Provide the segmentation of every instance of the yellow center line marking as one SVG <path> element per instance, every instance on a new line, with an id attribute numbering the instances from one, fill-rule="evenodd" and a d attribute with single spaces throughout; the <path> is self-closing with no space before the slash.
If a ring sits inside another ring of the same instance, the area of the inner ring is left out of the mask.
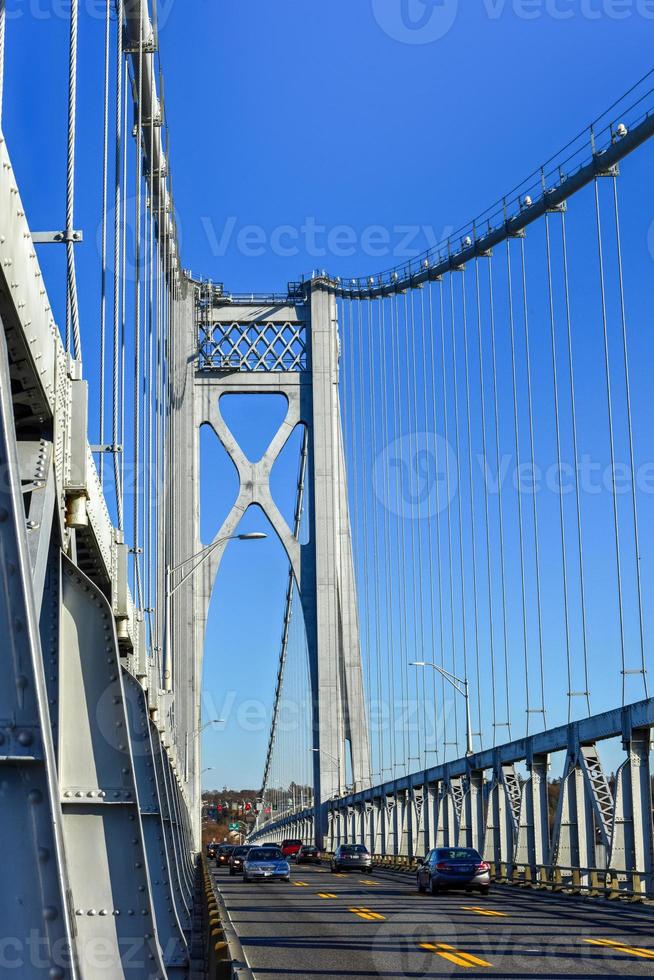
<path id="1" fill-rule="evenodd" d="M 642 948 L 634 947 L 617 941 L 606 939 L 584 939 L 586 943 L 614 949 L 616 951 L 625 953 L 643 958 L 654 959 L 654 951 Z"/>
<path id="2" fill-rule="evenodd" d="M 482 915 L 489 916 L 504 917 L 508 917 L 508 914 L 490 909 L 485 908 L 481 907 L 468 907 L 462 906 L 461 909 L 465 911 L 473 912 Z"/>
<path id="3" fill-rule="evenodd" d="M 343 878 L 347 877 L 344 873 L 340 873 L 335 872 L 331 873 L 336 877 Z"/>
<path id="4" fill-rule="evenodd" d="M 333 893 L 317 893 L 319 898 L 320 897 L 323 899 L 335 899 L 339 896 Z"/>
<path id="5" fill-rule="evenodd" d="M 434 953 L 456 965 L 468 968 L 475 966 L 491 967 L 493 965 L 480 958 L 456 949 L 450 945 L 441 943 L 437 944 L 421 943 L 420 947 Z"/>
<path id="6" fill-rule="evenodd" d="M 363 919 L 374 921 L 380 921 L 385 919 L 385 916 L 378 913 L 374 912 L 367 908 L 362 908 L 353 907 L 348 910 Z"/>
<path id="7" fill-rule="evenodd" d="M 379 882 L 371 880 L 361 879 L 360 878 L 360 883 L 367 885 L 374 886 L 378 886 Z"/>
<path id="8" fill-rule="evenodd" d="M 308 883 L 301 881 L 293 881 L 293 884 L 297 887 L 308 887 Z"/>

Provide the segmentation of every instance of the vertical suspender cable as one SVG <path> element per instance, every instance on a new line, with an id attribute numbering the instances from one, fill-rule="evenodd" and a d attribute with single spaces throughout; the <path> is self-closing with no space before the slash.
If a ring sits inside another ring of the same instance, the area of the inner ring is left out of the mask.
<path id="1" fill-rule="evenodd" d="M 121 471 L 118 453 L 119 433 L 120 321 L 120 303 L 121 283 L 119 270 L 121 253 L 121 168 L 122 146 L 122 104 L 123 98 L 122 87 L 123 59 L 122 42 L 123 0 L 117 0 L 116 78 L 115 161 L 114 206 L 114 248 L 113 271 L 113 366 L 112 389 L 112 452 L 118 528 L 122 531 L 124 526 Z"/>
<path id="2" fill-rule="evenodd" d="M 433 518 L 434 504 L 431 498 L 432 478 L 436 491 L 436 520 L 438 528 L 439 513 L 438 435 L 436 430 L 435 405 L 436 394 L 432 368 L 431 400 L 434 413 L 432 430 L 430 426 L 429 409 L 430 401 L 429 397 L 428 366 L 427 325 L 429 328 L 431 362 L 433 366 L 433 316 L 432 285 L 430 281 L 428 295 L 428 318 L 423 311 L 421 340 L 422 348 L 422 385 L 425 401 L 425 438 L 431 441 L 430 432 L 433 437 L 434 453 L 429 453 L 429 441 L 426 446 L 428 491 L 427 498 L 427 515 L 428 521 L 427 536 L 428 542 L 427 557 L 429 577 L 430 645 L 433 658 L 435 653 L 436 629 L 433 540 L 434 522 Z M 434 748 L 429 750 L 425 739 L 425 755 L 431 751 L 439 759 L 437 728 L 437 720 L 434 716 L 433 727 Z M 432 669 L 432 707 L 436 705 L 436 692 L 437 672 Z M 440 590 L 440 559 L 437 570 Z M 442 634 L 439 646 L 442 652 Z M 434 469 L 432 474 L 432 462 Z"/>
<path id="3" fill-rule="evenodd" d="M 415 320 L 414 290 L 411 290 L 411 318 L 407 325 L 407 356 L 411 352 L 412 367 L 410 384 L 413 388 L 413 398 L 409 398 L 410 433 L 412 433 L 413 447 L 409 470 L 411 476 L 410 489 L 412 505 L 416 509 L 411 518 L 412 586 L 414 617 L 414 651 L 420 650 L 420 659 L 423 659 L 424 645 L 422 553 L 421 530 L 419 523 L 416 534 L 416 522 L 421 521 L 421 508 L 420 491 L 416 488 L 413 477 L 418 475 L 419 448 L 418 443 L 417 378 L 416 370 L 417 350 L 417 334 Z M 415 671 L 416 691 L 417 761 L 422 766 L 422 743 L 420 727 L 417 720 L 422 705 L 423 729 L 425 721 L 425 680 L 424 671 Z"/>
<path id="4" fill-rule="evenodd" d="M 599 187 L 598 181 L 596 178 L 594 183 L 595 197 L 595 208 L 597 239 L 599 281 L 603 331 L 608 423 L 611 461 L 612 493 L 614 532 L 620 634 L 621 654 L 622 702 L 624 706 L 626 694 L 626 672 L 623 597 L 618 505 L 615 472 L 615 451 L 613 409 L 606 298 Z"/>
<path id="5" fill-rule="evenodd" d="M 561 211 L 562 255 L 567 334 L 568 372 L 569 374 L 574 468 L 579 575 L 582 629 L 582 638 L 584 665 L 584 680 L 588 714 L 591 713 L 587 628 L 585 577 L 583 551 L 582 516 L 578 466 L 579 462 L 575 383 L 572 338 L 572 323 L 570 298 L 565 211 Z"/>
<path id="6" fill-rule="evenodd" d="M 545 222 L 547 273 L 553 382 L 556 445 L 558 470 L 560 541 L 561 547 L 566 655 L 568 682 L 568 723 L 572 717 L 572 701 L 573 693 L 569 614 L 568 584 L 564 502 L 562 478 L 562 465 L 557 356 L 556 339 L 556 329 L 551 261 L 551 244 L 549 222 L 549 214 L 545 214 Z"/>
<path id="7" fill-rule="evenodd" d="M 441 286 L 440 297 L 440 322 L 442 365 L 442 382 L 444 405 L 444 433 L 447 450 L 445 454 L 446 470 L 446 495 L 448 504 L 447 510 L 449 576 L 449 604 L 451 635 L 451 652 L 452 672 L 456 674 L 456 631 L 454 611 L 453 539 L 452 532 L 452 494 L 449 443 L 449 429 L 445 335 L 444 293 Z M 449 742 L 447 736 L 449 729 L 447 725 L 445 705 L 446 695 L 445 680 L 442 679 L 442 701 L 445 734 L 444 745 L 458 746 L 458 701 L 454 697 L 453 706 L 455 738 L 453 742 Z M 452 294 L 452 272 L 449 276 L 450 288 Z"/>
<path id="8" fill-rule="evenodd" d="M 639 625 L 639 636 L 641 668 L 645 698 L 648 694 L 645 653 L 641 573 L 640 562 L 639 526 L 633 431 L 633 425 L 627 331 L 620 219 L 617 180 L 617 175 L 613 173 L 613 195 L 619 284 L 624 374 L 627 414 L 633 525 Z"/>
<path id="9" fill-rule="evenodd" d="M 102 203 L 101 248 L 101 289 L 100 312 L 100 367 L 99 416 L 99 441 L 102 447 L 99 460 L 99 471 L 100 483 L 104 488 L 105 402 L 105 357 L 106 335 L 106 298 L 107 276 L 107 215 L 108 181 L 109 128 L 110 45 L 111 39 L 111 0 L 106 0 L 105 24 L 104 71 L 103 143 Z"/>
<path id="10" fill-rule="evenodd" d="M 368 571 L 368 560 L 369 538 L 367 486 L 367 466 L 365 458 L 367 440 L 366 415 L 367 410 L 365 396 L 367 388 L 365 384 L 364 363 L 363 330 L 361 304 L 359 299 L 357 306 L 357 327 L 360 401 L 361 409 L 361 456 L 363 463 L 361 470 L 361 490 L 363 526 L 362 557 L 364 588 L 365 628 L 368 676 L 367 681 L 370 692 L 372 692 L 372 654 L 370 620 L 370 587 Z M 378 744 L 380 773 L 382 777 L 383 757 L 382 727 L 380 724 L 378 735 Z"/>
<path id="11" fill-rule="evenodd" d="M 433 288 L 430 282 L 429 293 L 429 320 L 431 383 L 433 416 L 435 443 L 436 523 L 437 563 L 439 614 L 439 664 L 444 670 L 444 613 L 441 532 L 440 460 L 439 447 L 442 443 L 438 425 L 438 413 L 436 375 L 436 362 L 434 332 L 433 301 Z M 433 671 L 433 686 L 434 704 L 436 705 L 437 672 Z M 443 743 L 446 742 L 445 716 L 443 711 Z M 440 679 L 441 692 L 443 696 L 445 680 L 441 674 Z M 438 720 L 437 711 L 434 719 L 436 735 Z M 439 288 L 442 298 L 442 278 L 439 282 Z M 445 456 L 449 452 L 446 444 L 444 448 Z M 447 500 L 445 506 L 450 506 Z"/>
<path id="12" fill-rule="evenodd" d="M 6 22 L 6 7 L 5 0 L 0 0 L 0 129 L 2 122 L 3 94 L 4 86 L 4 62 L 5 44 Z"/>
<path id="13" fill-rule="evenodd" d="M 473 602 L 477 692 L 478 736 L 480 740 L 480 745 L 484 745 L 483 738 L 481 703 L 481 681 L 479 631 L 479 612 L 477 578 L 477 551 L 473 459 L 471 405 L 469 358 L 469 344 L 465 276 L 465 270 L 462 270 L 462 311 L 466 401 L 467 436 L 468 442 L 468 460 L 470 495 L 470 514 Z"/>
<path id="14" fill-rule="evenodd" d="M 479 259 L 475 258 L 475 288 L 478 344 L 479 354 L 479 382 L 482 448 L 482 456 L 484 468 L 484 476 L 483 480 L 487 577 L 489 620 L 489 649 L 490 659 L 493 743 L 495 743 L 497 725 L 496 682 L 494 632 L 493 591 L 488 483 L 486 409 L 485 405 L 483 337 L 482 332 L 481 291 L 479 269 Z"/>
<path id="15" fill-rule="evenodd" d="M 496 469 L 498 492 L 498 514 L 499 548 L 503 625 L 505 701 L 507 716 L 506 726 L 511 739 L 511 707 L 509 673 L 508 627 L 504 527 L 501 458 L 501 444 L 497 365 L 496 335 L 495 326 L 495 306 L 493 272 L 493 256 L 489 254 L 489 304 L 491 347 L 495 437 Z M 499 722 L 498 727 L 505 723 Z"/>
<path id="16" fill-rule="evenodd" d="M 515 339 L 515 321 L 513 299 L 510 241 L 507 237 L 506 247 L 508 300 L 511 355 L 514 425 L 516 460 L 516 472 L 521 473 L 520 435 Z M 522 610 L 526 704 L 526 733 L 529 735 L 531 706 L 530 699 L 526 593 L 524 547 L 524 533 L 521 491 L 518 484 L 518 520 Z"/>
<path id="17" fill-rule="evenodd" d="M 455 428 L 455 446 L 457 489 L 458 527 L 460 575 L 461 610 L 462 643 L 463 649 L 463 679 L 469 684 L 468 656 L 468 641 L 466 607 L 466 582 L 463 537 L 462 485 L 461 476 L 460 447 L 460 426 L 457 357 L 456 326 L 456 315 L 453 282 L 455 277 L 450 275 L 451 330 L 453 375 L 452 379 L 454 396 Z M 465 282 L 462 278 L 462 290 Z M 455 666 L 454 674 L 458 673 Z"/>
<path id="18" fill-rule="evenodd" d="M 383 677 L 381 647 L 381 603 L 379 579 L 380 572 L 379 551 L 379 529 L 378 504 L 373 490 L 370 496 L 370 506 L 372 510 L 372 519 L 373 539 L 372 544 L 375 599 L 375 648 L 377 683 L 377 696 L 383 704 Z M 371 463 L 371 473 L 377 459 L 378 453 L 376 387 L 372 381 L 375 377 L 375 364 L 374 351 L 377 339 L 373 327 L 373 301 L 369 299 L 367 303 L 368 347 L 368 356 L 370 405 Z"/>
<path id="19" fill-rule="evenodd" d="M 527 286 L 525 240 L 520 238 L 524 321 L 528 412 L 528 422 L 532 479 L 532 510 L 534 534 L 534 548 L 539 656 L 541 703 L 545 720 L 544 659 L 542 621 L 541 581 L 540 547 L 538 529 L 538 514 L 535 463 L 535 447 L 532 384 L 530 329 L 527 294 Z M 555 374 L 557 434 L 557 443 L 559 466 L 559 487 L 562 495 L 561 478 L 560 437 L 558 407 L 558 388 Z M 548 248 L 548 270 L 549 274 L 552 330 L 554 327 L 553 294 L 551 288 L 551 267 L 549 243 L 549 230 L 546 217 Z M 567 648 L 569 654 L 569 632 L 567 628 L 568 617 L 566 612 L 566 628 Z M 567 576 L 565 590 L 567 611 Z M 565 543 L 564 545 L 564 567 L 565 565 Z M 555 342 L 553 334 L 552 342 Z"/>
<path id="20" fill-rule="evenodd" d="M 389 466 L 384 466 L 382 475 L 383 483 L 382 491 L 385 499 L 384 514 L 384 539 L 387 611 L 386 615 L 387 657 L 389 668 L 389 700 L 393 697 L 395 689 L 395 623 L 393 599 L 393 586 L 391 568 L 390 496 Z M 382 453 L 387 454 L 389 443 L 388 412 L 388 397 L 390 389 L 388 384 L 387 367 L 389 360 L 386 355 L 387 341 L 387 330 L 384 309 L 385 299 L 379 299 L 380 316 L 379 329 L 379 344 L 383 345 L 380 361 L 382 437 L 383 446 Z M 390 733 L 390 753 L 393 765 L 396 760 L 396 733 L 394 725 Z"/>
<path id="21" fill-rule="evenodd" d="M 125 471 L 126 460 L 125 439 L 125 365 L 126 343 L 127 252 L 127 185 L 128 163 L 128 98 L 129 68 L 127 59 L 124 59 L 124 65 L 123 88 L 124 92 L 123 107 L 123 134 L 122 186 L 123 190 L 121 206 L 121 215 L 122 229 L 120 269 L 121 283 L 120 332 L 120 443 L 122 447 L 121 456 L 121 492 L 124 506 Z"/>
<path id="22" fill-rule="evenodd" d="M 69 83 L 67 137 L 66 225 L 67 286 L 66 341 L 66 351 L 70 350 L 71 329 L 72 325 L 73 352 L 75 359 L 81 359 L 81 346 L 73 238 L 74 222 L 75 171 L 76 104 L 77 82 L 78 18 L 78 0 L 71 0 L 69 60 Z"/>
<path id="23" fill-rule="evenodd" d="M 140 445 L 141 435 L 140 429 L 141 391 L 141 220 L 142 194 L 143 73 L 144 53 L 144 38 L 143 5 L 139 9 L 139 44 L 138 67 L 135 179 L 135 283 L 134 344 L 133 435 L 134 485 L 133 518 L 134 577 L 139 607 L 143 607 L 140 561 L 139 557 L 140 543 L 140 510 L 139 487 L 141 459 Z"/>
<path id="24" fill-rule="evenodd" d="M 396 562 L 401 612 L 399 616 L 399 626 L 400 676 L 401 680 L 400 689 L 402 704 L 408 703 L 409 680 L 408 675 L 408 607 L 404 533 L 404 516 L 402 508 L 402 475 L 400 466 L 395 465 L 396 518 Z M 397 445 L 402 429 L 402 415 L 401 380 L 403 373 L 400 344 L 400 318 L 398 298 L 396 293 L 392 300 L 392 314 L 391 319 L 393 347 L 391 353 L 391 385 L 395 398 L 393 417 L 393 441 Z M 402 731 L 403 763 L 406 773 L 410 751 L 410 742 L 408 726 L 404 725 Z M 393 691 L 393 716 L 395 704 Z"/>

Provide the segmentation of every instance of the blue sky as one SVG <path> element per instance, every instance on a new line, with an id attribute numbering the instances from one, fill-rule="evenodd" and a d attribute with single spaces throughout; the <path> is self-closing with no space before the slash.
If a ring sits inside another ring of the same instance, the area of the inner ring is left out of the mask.
<path id="1" fill-rule="evenodd" d="M 343 275 L 366 274 L 394 264 L 407 248 L 422 249 L 488 206 L 582 128 L 651 67 L 652 5 L 608 0 L 458 3 L 448 0 L 434 3 L 433 17 L 421 0 L 411 0 L 404 12 L 425 27 L 411 30 L 399 0 L 333 0 L 328 4 L 255 0 L 226 3 L 204 0 L 160 1 L 160 38 L 175 194 L 184 266 L 235 291 L 284 289 L 287 282 L 323 266 Z M 205 765 L 215 767 L 206 781 L 240 787 L 258 785 L 267 735 L 267 723 L 242 724 L 244 699 L 270 706 L 280 635 L 285 566 L 279 545 L 230 545 L 213 606 L 206 673 L 207 712 L 230 717 L 226 730 L 205 735 Z M 32 229 L 57 228 L 64 220 L 67 24 L 45 0 L 8 1 L 4 129 Z M 102 5 L 82 0 L 80 60 L 85 82 L 80 86 L 77 224 L 84 229 L 86 243 L 77 250 L 86 377 L 97 383 L 98 228 L 100 189 L 102 20 L 93 14 Z M 202 524 L 206 533 L 214 528 L 233 491 L 225 462 L 217 458 L 210 476 L 216 487 Z M 46 281 L 62 323 L 63 254 L 52 251 L 42 256 Z M 295 460 L 282 464 L 278 495 L 292 489 Z M 246 445 L 257 423 L 246 411 L 241 418 Z M 248 530 L 262 526 L 260 514 L 249 514 Z M 647 230 L 648 216 L 642 213 L 637 234 Z"/>

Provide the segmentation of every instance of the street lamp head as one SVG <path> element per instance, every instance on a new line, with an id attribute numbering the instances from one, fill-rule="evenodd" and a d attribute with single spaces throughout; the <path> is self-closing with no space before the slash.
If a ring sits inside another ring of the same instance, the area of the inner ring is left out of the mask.
<path id="1" fill-rule="evenodd" d="M 267 538 L 267 533 L 263 532 L 250 532 L 248 533 L 243 533 L 236 535 L 236 539 L 244 541 L 262 540 Z"/>

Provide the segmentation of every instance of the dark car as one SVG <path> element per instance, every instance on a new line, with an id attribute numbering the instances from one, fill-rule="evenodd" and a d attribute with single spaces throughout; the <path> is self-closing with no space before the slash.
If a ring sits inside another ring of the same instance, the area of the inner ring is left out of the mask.
<path id="1" fill-rule="evenodd" d="M 286 858 L 292 857 L 298 852 L 302 845 L 302 841 L 298 839 L 286 839 L 281 842 L 281 847 L 282 855 Z"/>
<path id="2" fill-rule="evenodd" d="M 372 870 L 372 859 L 366 847 L 361 844 L 343 844 L 338 847 L 330 863 L 331 870 L 334 872 L 351 869 L 370 871 Z"/>
<path id="3" fill-rule="evenodd" d="M 245 858 L 252 846 L 235 846 L 229 859 L 229 869 L 230 877 L 242 872 L 243 864 Z"/>
<path id="4" fill-rule="evenodd" d="M 215 852 L 215 858 L 216 862 L 219 867 L 228 867 L 231 855 L 235 849 L 235 845 L 227 845 L 223 844 L 223 845 L 218 846 Z"/>
<path id="5" fill-rule="evenodd" d="M 206 845 L 206 857 L 209 859 L 214 859 L 216 856 L 216 852 L 219 846 L 216 842 L 211 842 Z"/>
<path id="6" fill-rule="evenodd" d="M 319 849 L 312 845 L 303 845 L 297 852 L 295 856 L 295 862 L 298 864 L 306 863 L 321 864 L 321 857 Z"/>
<path id="7" fill-rule="evenodd" d="M 469 848 L 436 848 L 430 852 L 418 868 L 417 877 L 417 885 L 420 892 L 430 890 L 433 895 L 440 891 L 459 888 L 468 891 L 479 890 L 484 896 L 490 892 L 490 865 L 481 858 L 477 850 Z"/>

